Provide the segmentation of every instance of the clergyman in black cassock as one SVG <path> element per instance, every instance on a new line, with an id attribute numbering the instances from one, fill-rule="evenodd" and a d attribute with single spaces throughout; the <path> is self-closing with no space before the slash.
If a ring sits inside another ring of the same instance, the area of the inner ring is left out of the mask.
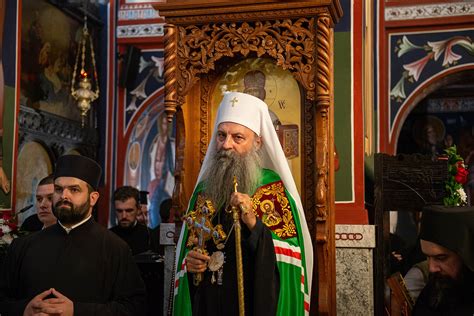
<path id="1" fill-rule="evenodd" d="M 140 211 L 141 204 L 140 203 L 140 193 L 136 188 L 129 186 L 123 186 L 115 189 L 113 196 L 114 207 L 117 219 L 117 225 L 109 229 L 116 234 L 126 242 L 132 250 L 132 254 L 135 255 L 142 253 L 150 249 L 150 236 L 148 228 L 137 220 L 137 217 Z"/>
<path id="2" fill-rule="evenodd" d="M 69 234 L 58 224 L 54 225 L 39 232 L 14 241 L 5 262 L 1 278 L 1 287 L 2 303 L 0 309 L 2 315 L 22 315 L 27 303 L 36 295 L 50 288 L 55 288 L 74 302 L 74 315 L 141 315 L 140 311 L 145 301 L 144 287 L 138 270 L 127 245 L 121 239 L 98 224 L 91 218 L 87 222 L 72 230 Z"/>
<path id="3" fill-rule="evenodd" d="M 473 250 L 474 240 L 474 207 L 447 207 L 440 205 L 433 205 L 424 207 L 420 228 L 420 242 L 423 253 L 427 256 L 430 275 L 426 285 L 418 297 L 412 314 L 418 316 L 454 315 L 459 316 L 469 316 L 474 315 L 474 254 Z"/>
<path id="4" fill-rule="evenodd" d="M 100 166 L 92 160 L 82 156 L 67 155 L 59 158 L 55 172 L 54 210 L 58 223 L 39 232 L 14 240 L 8 251 L 0 277 L 0 315 L 33 315 L 37 314 L 84 315 L 143 315 L 146 295 L 144 285 L 129 248 L 121 239 L 94 221 L 91 215 L 93 206 L 97 203 L 99 194 L 96 190 L 101 173 Z"/>

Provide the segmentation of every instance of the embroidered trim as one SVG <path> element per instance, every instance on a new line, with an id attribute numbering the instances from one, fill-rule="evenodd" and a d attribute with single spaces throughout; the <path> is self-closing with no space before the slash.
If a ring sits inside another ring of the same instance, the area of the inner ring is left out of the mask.
<path id="1" fill-rule="evenodd" d="M 274 232 L 280 239 L 285 239 L 297 236 L 296 228 L 291 210 L 289 201 L 286 195 L 282 181 L 281 180 L 260 187 L 255 193 L 252 198 L 253 208 L 256 215 L 261 218 L 262 222 Z"/>

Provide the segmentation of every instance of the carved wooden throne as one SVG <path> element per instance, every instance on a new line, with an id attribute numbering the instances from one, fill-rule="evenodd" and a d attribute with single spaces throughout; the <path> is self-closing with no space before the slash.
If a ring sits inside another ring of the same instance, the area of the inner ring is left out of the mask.
<path id="1" fill-rule="evenodd" d="M 389 211 L 408 212 L 420 212 L 425 205 L 434 204 L 441 204 L 445 193 L 445 182 L 448 177 L 447 160 L 434 160 L 430 155 L 426 156 L 417 154 L 409 155 L 402 154 L 395 156 L 380 153 L 375 155 L 375 204 L 376 246 L 374 257 L 374 275 L 375 315 L 384 315 L 386 311 L 391 311 L 393 316 L 398 314 L 393 311 L 401 309 L 396 306 L 397 302 L 393 300 L 386 300 L 384 296 L 386 282 L 390 275 L 390 264 Z"/>
<path id="2" fill-rule="evenodd" d="M 165 51 L 165 108 L 170 118 L 176 113 L 178 125 L 176 173 L 175 206 L 183 210 L 196 179 L 209 142 L 216 108 L 213 94 L 217 82 L 229 67 L 248 58 L 270 58 L 274 64 L 291 73 L 298 83 L 298 96 L 301 114 L 298 120 L 301 144 L 301 185 L 300 190 L 309 228 L 315 249 L 315 270 L 312 295 L 311 314 L 335 315 L 336 302 L 335 297 L 334 186 L 332 152 L 334 152 L 333 125 L 333 27 L 343 13 L 339 1 L 294 1 L 288 2 L 271 0 L 261 1 L 194 1 L 190 0 L 178 1 L 169 0 L 166 4 L 157 4 L 156 8 L 166 20 Z"/>

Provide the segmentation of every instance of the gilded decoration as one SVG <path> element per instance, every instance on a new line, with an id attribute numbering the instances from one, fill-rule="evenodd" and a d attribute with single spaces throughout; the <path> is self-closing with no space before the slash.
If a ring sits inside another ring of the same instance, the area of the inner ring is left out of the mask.
<path id="1" fill-rule="evenodd" d="M 259 188 L 253 196 L 252 200 L 254 211 L 264 224 L 268 227 L 280 238 L 285 239 L 297 236 L 297 234 L 292 213 L 291 213 L 289 201 L 285 193 L 282 181 L 278 181 L 266 185 Z"/>
<path id="2" fill-rule="evenodd" d="M 197 247 L 199 248 L 201 253 L 207 253 L 205 247 L 205 243 L 212 238 L 216 245 L 224 241 L 227 237 L 220 224 L 213 226 L 212 221 L 216 213 L 216 211 L 211 201 L 206 199 L 202 196 L 198 194 L 194 209 L 186 215 L 184 219 L 189 230 L 189 234 L 187 242 L 187 247 L 193 247 L 196 239 L 198 242 Z"/>
<path id="3" fill-rule="evenodd" d="M 178 27 L 177 53 L 180 78 L 178 82 L 178 104 L 182 104 L 184 96 L 199 79 L 199 75 L 206 74 L 215 69 L 217 61 L 224 57 L 230 58 L 240 56 L 246 57 L 253 54 L 259 57 L 266 55 L 275 59 L 277 65 L 292 72 L 295 78 L 307 91 L 306 98 L 314 100 L 316 85 L 314 81 L 315 44 L 315 18 L 300 18 L 296 20 L 287 19 L 279 21 L 263 21 L 236 23 L 212 23 L 199 26 L 193 25 L 185 27 Z"/>

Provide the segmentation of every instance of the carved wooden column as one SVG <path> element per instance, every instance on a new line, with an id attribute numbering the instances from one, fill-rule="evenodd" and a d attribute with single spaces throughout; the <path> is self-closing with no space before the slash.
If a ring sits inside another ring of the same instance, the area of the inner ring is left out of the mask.
<path id="1" fill-rule="evenodd" d="M 165 57 L 164 63 L 165 97 L 165 110 L 167 114 L 170 123 L 178 105 L 177 82 L 178 82 L 177 77 L 180 74 L 177 70 L 178 59 L 177 56 L 177 30 L 175 25 L 171 24 L 166 24 L 166 33 L 164 38 L 165 44 L 165 49 L 164 53 Z"/>
<path id="2" fill-rule="evenodd" d="M 318 269 L 319 303 L 319 311 L 321 315 L 335 315 L 335 306 L 330 304 L 332 296 L 335 296 L 335 287 L 336 283 L 335 276 L 335 258 L 331 254 L 335 248 L 335 241 L 333 237 L 335 233 L 335 225 L 334 202 L 331 198 L 329 183 L 329 158 L 333 157 L 334 148 L 330 144 L 330 135 L 333 128 L 331 120 L 329 118 L 329 112 L 332 99 L 332 59 L 331 48 L 332 46 L 331 21 L 329 14 L 323 14 L 317 17 L 316 30 L 317 30 L 316 41 L 316 67 L 317 71 L 316 90 L 316 113 L 315 117 L 316 125 L 315 135 L 316 143 L 316 163 L 317 167 L 316 194 L 316 208 L 317 212 L 316 221 L 317 261 L 322 267 Z"/>

